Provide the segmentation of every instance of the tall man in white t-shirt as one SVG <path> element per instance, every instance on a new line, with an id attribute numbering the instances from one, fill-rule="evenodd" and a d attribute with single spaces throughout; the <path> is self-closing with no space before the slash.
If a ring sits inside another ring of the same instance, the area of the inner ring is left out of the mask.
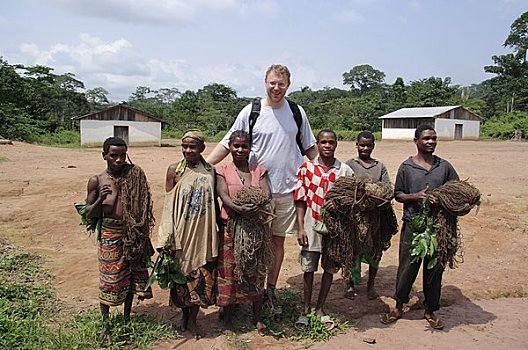
<path id="1" fill-rule="evenodd" d="M 268 171 L 272 196 L 272 210 L 276 216 L 271 225 L 274 249 L 274 263 L 268 274 L 267 285 L 267 294 L 274 314 L 281 314 L 281 309 L 275 294 L 275 289 L 284 256 L 284 242 L 286 233 L 294 233 L 296 221 L 295 206 L 293 198 L 293 193 L 296 183 L 296 174 L 298 169 L 303 162 L 303 157 L 296 140 L 297 131 L 300 130 L 302 148 L 309 159 L 314 159 L 317 155 L 316 141 L 303 108 L 298 105 L 302 118 L 302 125 L 298 127 L 285 96 L 290 84 L 291 73 L 285 65 L 271 65 L 266 72 L 265 83 L 267 96 L 261 100 L 260 114 L 255 123 L 252 132 L 252 144 L 249 162 L 264 166 Z M 215 148 L 206 160 L 212 164 L 217 164 L 229 154 L 228 143 L 231 133 L 236 130 L 242 130 L 249 131 L 249 117 L 251 113 L 252 105 L 250 104 L 242 109 L 231 128 L 220 143 Z"/>

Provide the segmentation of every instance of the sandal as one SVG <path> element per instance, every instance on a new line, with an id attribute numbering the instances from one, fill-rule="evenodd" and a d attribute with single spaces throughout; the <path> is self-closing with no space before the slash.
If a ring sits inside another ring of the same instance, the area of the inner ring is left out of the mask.
<path id="1" fill-rule="evenodd" d="M 441 330 L 444 328 L 444 324 L 443 323 L 440 319 L 435 317 L 434 314 L 429 314 L 425 313 L 424 316 L 424 318 L 428 323 L 431 328 L 435 330 Z"/>
<path id="2" fill-rule="evenodd" d="M 389 313 L 382 314 L 380 321 L 382 324 L 386 324 L 386 325 L 394 323 L 402 317 L 402 315 L 401 314 L 397 314 L 393 312 L 389 312 Z"/>
<path id="3" fill-rule="evenodd" d="M 329 315 L 325 315 L 320 317 L 321 322 L 324 326 L 327 331 L 332 331 L 330 330 L 334 329 L 335 325 L 334 321 L 331 319 Z"/>
<path id="4" fill-rule="evenodd" d="M 296 322 L 295 323 L 295 327 L 296 329 L 301 331 L 306 329 L 307 327 L 308 329 L 309 320 L 307 316 L 305 315 L 300 315 Z"/>

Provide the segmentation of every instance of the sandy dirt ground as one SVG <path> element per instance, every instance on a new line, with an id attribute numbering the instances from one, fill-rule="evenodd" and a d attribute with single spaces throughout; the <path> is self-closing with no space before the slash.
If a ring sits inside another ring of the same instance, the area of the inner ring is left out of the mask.
<path id="1" fill-rule="evenodd" d="M 524 264 L 528 257 L 528 183 L 525 175 L 528 162 L 528 143 L 471 141 L 440 141 L 436 153 L 453 164 L 462 179 L 468 179 L 482 191 L 482 203 L 477 215 L 474 211 L 459 220 L 463 236 L 465 261 L 457 268 L 444 273 L 440 315 L 447 326 L 442 332 L 431 332 L 423 318 L 423 310 L 411 310 L 393 326 L 385 326 L 379 323 L 379 315 L 395 304 L 391 297 L 394 290 L 397 262 L 398 236 L 393 237 L 392 247 L 383 256 L 377 279 L 377 288 L 381 298 L 370 302 L 366 297 L 365 284 L 358 285 L 358 296 L 352 301 L 343 298 L 342 280 L 337 274 L 325 307 L 329 313 L 340 313 L 349 320 L 351 326 L 347 333 L 333 337 L 327 342 L 314 344 L 313 349 L 375 348 L 379 349 L 438 348 L 525 349 L 528 342 L 528 276 Z M 87 178 L 106 169 L 99 149 L 70 150 L 44 147 L 15 142 L 14 145 L 0 145 L 0 233 L 16 244 L 46 257 L 46 266 L 54 273 L 59 294 L 67 307 L 79 309 L 97 305 L 98 273 L 94 238 L 83 235 L 73 203 L 85 199 Z M 133 148 L 129 150 L 130 157 L 146 171 L 155 200 L 155 216 L 160 219 L 164 188 L 164 179 L 167 165 L 181 158 L 179 147 Z M 206 331 L 205 337 L 197 341 L 187 335 L 173 342 L 156 344 L 155 349 L 229 349 L 242 347 L 223 334 L 217 320 L 216 307 L 200 312 L 199 322 Z M 393 181 L 400 162 L 416 152 L 413 142 L 383 142 L 377 144 L 373 155 L 385 163 Z M 298 249 L 294 237 L 287 237 L 286 254 L 278 286 L 302 291 L 302 276 L 297 261 Z M 136 312 L 153 314 L 162 319 L 174 321 L 179 317 L 178 311 L 168 308 L 168 294 L 154 285 L 155 298 L 135 307 Z M 247 348 L 302 349 L 304 344 L 284 339 L 257 336 L 254 330 L 237 337 Z M 344 161 L 356 155 L 353 142 L 340 142 L 336 156 Z M 417 306 L 422 295 L 421 274 L 415 284 L 413 301 Z M 317 274 L 314 295 L 318 291 L 321 274 Z M 401 204 L 395 204 L 397 215 L 401 217 Z M 376 339 L 376 344 L 366 344 L 368 338 Z M 215 144 L 208 144 L 205 154 L 213 148 Z M 156 243 L 156 229 L 152 239 Z"/>

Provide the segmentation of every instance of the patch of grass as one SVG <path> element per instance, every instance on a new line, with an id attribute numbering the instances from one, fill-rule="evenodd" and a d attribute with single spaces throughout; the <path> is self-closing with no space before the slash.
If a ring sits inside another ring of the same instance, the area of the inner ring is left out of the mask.
<path id="1" fill-rule="evenodd" d="M 42 269 L 43 259 L 38 256 L 24 252 L 8 243 L 5 239 L 0 239 L 0 316 L 0 349 L 53 349 L 57 350 L 84 349 L 102 349 L 99 333 L 103 327 L 103 319 L 95 308 L 81 314 L 73 315 L 60 311 L 61 307 L 52 284 L 52 277 L 49 273 Z M 112 331 L 113 344 L 105 349 L 146 349 L 154 343 L 160 340 L 177 337 L 177 333 L 168 325 L 153 318 L 141 315 L 133 317 L 131 321 L 125 323 L 121 315 L 112 314 L 108 321 Z"/>
<path id="2" fill-rule="evenodd" d="M 9 161 L 9 159 L 7 157 L 1 156 L 0 157 L 0 163 Z"/>
<path id="3" fill-rule="evenodd" d="M 287 338 L 294 341 L 302 342 L 304 347 L 309 347 L 319 341 L 326 341 L 332 336 L 345 332 L 349 328 L 349 324 L 342 315 L 330 315 L 336 326 L 330 331 L 325 328 L 320 319 L 313 311 L 309 316 L 309 326 L 303 330 L 299 330 L 295 328 L 295 324 L 301 312 L 302 300 L 302 293 L 289 289 L 277 289 L 276 292 L 282 308 L 282 317 L 279 319 L 275 318 L 267 304 L 264 303 L 262 314 L 262 320 L 267 327 L 270 334 L 277 338 Z M 234 321 L 235 329 L 239 331 L 247 330 L 247 325 L 251 317 L 251 304 L 240 306 L 240 312 L 236 312 Z M 244 339 L 238 335 L 232 342 L 238 344 L 235 348 L 239 349 L 243 349 Z"/>

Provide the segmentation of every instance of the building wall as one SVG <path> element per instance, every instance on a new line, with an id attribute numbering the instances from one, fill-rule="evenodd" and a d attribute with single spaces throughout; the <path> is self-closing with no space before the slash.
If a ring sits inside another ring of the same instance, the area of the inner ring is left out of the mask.
<path id="1" fill-rule="evenodd" d="M 435 119 L 435 123 L 434 127 L 437 133 L 438 139 L 449 140 L 454 140 L 455 136 L 455 124 L 462 124 L 462 140 L 479 140 L 480 122 L 475 120 L 440 119 Z M 405 140 L 413 140 L 415 128 L 388 128 L 382 127 L 382 139 Z"/>
<path id="2" fill-rule="evenodd" d="M 161 146 L 161 122 L 155 122 L 122 121 L 90 120 L 83 120 L 80 121 L 81 142 L 81 146 L 90 147 L 100 147 L 106 138 L 114 136 L 114 126 L 128 126 L 129 138 L 128 142 L 129 146 Z"/>
<path id="3" fill-rule="evenodd" d="M 413 129 L 409 128 L 382 128 L 382 139 L 387 140 L 412 140 L 414 137 L 414 127 Z"/>
<path id="4" fill-rule="evenodd" d="M 475 120 L 444 119 L 436 119 L 435 124 L 435 129 L 437 133 L 438 139 L 451 140 L 455 140 L 455 124 L 462 124 L 462 140 L 479 140 L 480 122 Z"/>

